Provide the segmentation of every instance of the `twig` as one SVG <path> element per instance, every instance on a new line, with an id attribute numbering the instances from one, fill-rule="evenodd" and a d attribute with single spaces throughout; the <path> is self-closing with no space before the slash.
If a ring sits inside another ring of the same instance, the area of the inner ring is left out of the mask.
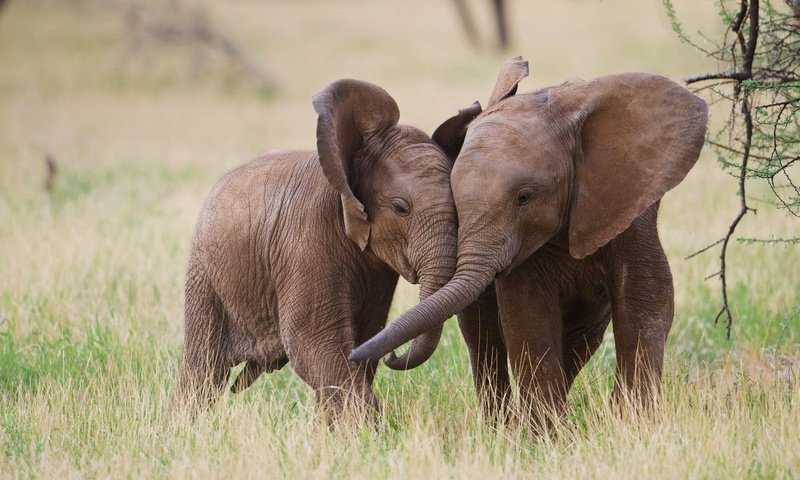
<path id="1" fill-rule="evenodd" d="M 684 256 L 684 260 L 688 260 L 696 256 L 709 250 L 724 241 L 724 237 L 718 240 L 695 252 L 685 257 Z"/>
<path id="2" fill-rule="evenodd" d="M 721 273 L 721 271 L 717 271 L 717 272 L 711 274 L 705 277 L 704 276 L 704 281 L 706 281 L 712 278 L 720 275 Z"/>
<path id="3" fill-rule="evenodd" d="M 783 238 L 763 239 L 748 237 L 743 238 L 736 238 L 737 242 L 745 244 L 761 243 L 764 244 L 800 244 L 800 237 Z"/>
<path id="4" fill-rule="evenodd" d="M 697 82 L 711 80 L 719 80 L 721 79 L 733 81 L 739 81 L 747 79 L 743 72 L 737 71 L 728 71 L 730 72 L 711 73 L 703 74 L 690 77 L 684 78 L 684 83 L 691 84 Z"/>
<path id="5" fill-rule="evenodd" d="M 707 139 L 705 142 L 713 146 L 739 155 L 743 155 L 745 153 L 732 147 Z M 765 161 L 769 161 L 770 157 L 763 156 L 759 156 L 751 153 L 750 157 Z"/>

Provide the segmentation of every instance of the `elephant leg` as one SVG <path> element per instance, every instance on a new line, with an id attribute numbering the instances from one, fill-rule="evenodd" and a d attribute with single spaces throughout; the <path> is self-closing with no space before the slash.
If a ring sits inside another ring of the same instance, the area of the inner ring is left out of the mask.
<path id="1" fill-rule="evenodd" d="M 333 349 L 321 355 L 319 360 L 325 363 L 327 371 L 323 375 L 322 380 L 313 385 L 316 392 L 317 404 L 330 423 L 341 417 L 343 413 L 348 412 L 357 416 L 365 415 L 369 416 L 380 412 L 380 405 L 371 388 L 378 362 L 371 362 L 365 365 L 360 365 L 349 362 L 347 356 L 350 350 L 337 347 L 334 353 Z"/>
<path id="2" fill-rule="evenodd" d="M 566 410 L 566 385 L 562 363 L 562 316 L 558 300 L 558 294 L 553 285 L 544 285 L 534 280 L 533 275 L 524 268 L 518 268 L 509 275 L 497 280 L 497 291 L 501 326 L 513 373 L 518 386 L 522 410 L 527 415 L 534 432 L 541 433 L 549 428 L 552 419 L 561 416 Z"/>
<path id="3" fill-rule="evenodd" d="M 584 304 L 564 314 L 563 356 L 564 354 L 563 364 L 566 384 L 568 392 L 576 377 L 600 345 L 611 318 L 611 310 L 608 302 L 600 304 Z"/>
<path id="4" fill-rule="evenodd" d="M 379 276 L 371 281 L 371 290 L 364 295 L 372 300 L 367 302 L 354 320 L 354 329 L 355 345 L 359 345 L 378 334 L 386 324 L 397 282 L 397 276 L 391 275 L 387 277 Z M 373 413 L 379 413 L 382 409 L 371 388 L 380 361 L 367 362 L 362 365 L 347 361 L 348 367 L 354 373 L 351 377 L 353 391 L 359 392 L 361 407 Z M 351 341 L 347 350 L 348 356 L 353 345 Z"/>
<path id="5" fill-rule="evenodd" d="M 266 364 L 260 362 L 251 360 L 246 363 L 245 367 L 239 374 L 231 387 L 231 391 L 234 393 L 240 393 L 252 385 L 259 377 L 263 373 L 267 373 L 280 369 L 288 363 L 288 358 L 281 359 L 265 365 Z"/>
<path id="6" fill-rule="evenodd" d="M 205 275 L 195 269 L 190 269 L 187 277 L 185 315 L 185 335 L 183 357 L 179 371 L 175 398 L 180 402 L 192 403 L 199 407 L 204 407 L 214 401 L 224 389 L 228 379 L 229 371 L 232 366 L 226 340 L 226 314 L 223 306 Z"/>
<path id="7" fill-rule="evenodd" d="M 646 408 L 659 393 L 666 339 L 672 323 L 674 311 L 674 299 L 672 277 L 668 262 L 660 243 L 655 227 L 656 204 L 643 217 L 651 214 L 651 218 L 639 219 L 616 241 L 613 249 L 617 252 L 611 265 L 613 322 L 617 363 L 614 397 L 617 402 L 629 398 Z M 643 219 L 650 228 L 635 228 Z"/>
<path id="8" fill-rule="evenodd" d="M 361 409 L 378 411 L 379 406 L 371 387 L 377 362 L 361 365 L 350 362 L 346 359 L 355 344 L 351 316 L 345 313 L 335 313 L 327 312 L 323 317 L 314 311 L 307 316 L 282 315 L 281 335 L 290 361 L 296 373 L 315 390 L 318 408 L 329 424 L 341 417 L 345 410 L 354 409 L 355 414 Z"/>
<path id="9" fill-rule="evenodd" d="M 507 353 L 500 328 L 496 293 L 494 284 L 491 284 L 477 300 L 458 315 L 459 327 L 469 352 L 473 378 L 477 396 L 486 417 L 507 419 L 507 403 L 511 397 L 511 391 L 507 360 Z"/>

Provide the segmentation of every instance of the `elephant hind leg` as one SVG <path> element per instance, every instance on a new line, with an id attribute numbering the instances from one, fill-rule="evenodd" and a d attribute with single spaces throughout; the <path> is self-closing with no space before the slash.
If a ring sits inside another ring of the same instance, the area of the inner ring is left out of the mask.
<path id="1" fill-rule="evenodd" d="M 232 366 L 226 340 L 226 316 L 223 306 L 205 275 L 196 273 L 196 269 L 190 268 L 186 288 L 185 327 L 184 349 L 174 399 L 180 403 L 194 405 L 201 408 L 206 407 L 216 399 L 224 389 L 228 379 L 229 371 Z"/>
<path id="2" fill-rule="evenodd" d="M 667 258 L 660 243 L 656 229 L 656 216 L 658 205 L 657 201 L 619 237 L 614 240 L 615 262 L 610 269 L 613 280 L 612 296 L 613 324 L 617 359 L 616 380 L 613 398 L 618 402 L 632 400 L 634 406 L 647 408 L 656 400 L 659 393 L 667 336 L 671 327 L 674 313 L 674 292 L 671 272 Z"/>
<path id="3" fill-rule="evenodd" d="M 178 376 L 174 399 L 178 403 L 199 408 L 205 408 L 217 399 L 227 383 L 228 368 L 223 368 L 219 362 L 210 358 L 204 363 L 188 361 L 184 357 Z"/>
<path id="4" fill-rule="evenodd" d="M 251 360 L 247 362 L 245 367 L 238 376 L 231 387 L 231 391 L 234 393 L 240 393 L 252 385 L 259 377 L 263 373 L 268 373 L 275 370 L 279 370 L 288 363 L 288 358 L 283 358 L 265 365 L 266 364 Z"/>
<path id="5" fill-rule="evenodd" d="M 611 318 L 610 304 L 603 304 L 586 305 L 564 315 L 563 352 L 563 366 L 568 390 L 583 367 L 590 359 L 602 342 L 606 330 Z"/>

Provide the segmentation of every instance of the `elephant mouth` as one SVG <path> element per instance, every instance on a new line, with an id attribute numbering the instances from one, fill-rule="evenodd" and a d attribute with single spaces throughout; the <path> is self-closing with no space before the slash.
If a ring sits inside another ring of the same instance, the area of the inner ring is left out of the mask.
<path id="1" fill-rule="evenodd" d="M 496 278 L 501 278 L 507 276 L 518 266 L 523 263 L 525 259 L 520 259 L 511 262 L 510 264 L 496 274 Z"/>
<path id="2" fill-rule="evenodd" d="M 496 274 L 495 278 L 502 278 L 508 276 L 513 269 L 513 267 L 509 266 Z"/>
<path id="3" fill-rule="evenodd" d="M 418 275 L 416 271 L 411 265 L 407 258 L 401 257 L 399 262 L 398 269 L 400 274 L 404 279 L 410 283 L 415 285 L 418 283 L 419 279 Z"/>

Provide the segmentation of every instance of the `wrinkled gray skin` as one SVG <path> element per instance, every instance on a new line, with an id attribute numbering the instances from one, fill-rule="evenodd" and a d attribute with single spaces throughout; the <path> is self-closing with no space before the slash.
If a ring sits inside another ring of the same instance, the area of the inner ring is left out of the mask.
<path id="1" fill-rule="evenodd" d="M 223 391 L 232 365 L 248 362 L 231 389 L 235 392 L 243 391 L 263 373 L 278 369 L 290 361 L 295 371 L 313 388 L 324 411 L 336 417 L 347 402 L 378 408 L 371 386 L 377 362 L 353 363 L 346 359 L 351 349 L 383 328 L 399 274 L 412 283 L 420 282 L 423 299 L 445 284 L 454 273 L 456 253 L 456 217 L 449 181 L 452 163 L 426 134 L 412 127 L 397 125 L 399 114 L 395 101 L 380 87 L 354 80 L 339 80 L 315 96 L 313 103 L 318 114 L 317 151 L 273 151 L 225 175 L 208 195 L 197 224 L 186 278 L 185 343 L 177 390 L 180 398 L 205 404 Z M 410 368 L 424 361 L 435 349 L 442 328 L 437 325 L 419 339 L 406 356 L 394 359 L 394 368 Z"/>
<path id="2" fill-rule="evenodd" d="M 673 317 L 673 286 L 669 265 L 658 237 L 656 217 L 660 198 L 683 179 L 699 157 L 706 129 L 707 107 L 703 101 L 665 77 L 641 73 L 610 75 L 587 82 L 578 80 L 530 94 L 516 95 L 517 83 L 528 74 L 527 62 L 518 57 L 506 63 L 484 112 L 477 103 L 445 122 L 433 136 L 456 161 L 450 178 L 459 220 L 457 270 L 451 282 L 350 354 L 353 361 L 376 359 L 456 313 L 470 353 L 476 387 L 485 408 L 494 414 L 510 395 L 508 361 L 518 385 L 523 408 L 535 428 L 545 428 L 550 414 L 563 412 L 571 382 L 598 346 L 609 322 L 613 319 L 617 356 L 615 399 L 624 399 L 623 391 L 647 405 L 656 392 L 661 375 L 665 342 Z"/>

